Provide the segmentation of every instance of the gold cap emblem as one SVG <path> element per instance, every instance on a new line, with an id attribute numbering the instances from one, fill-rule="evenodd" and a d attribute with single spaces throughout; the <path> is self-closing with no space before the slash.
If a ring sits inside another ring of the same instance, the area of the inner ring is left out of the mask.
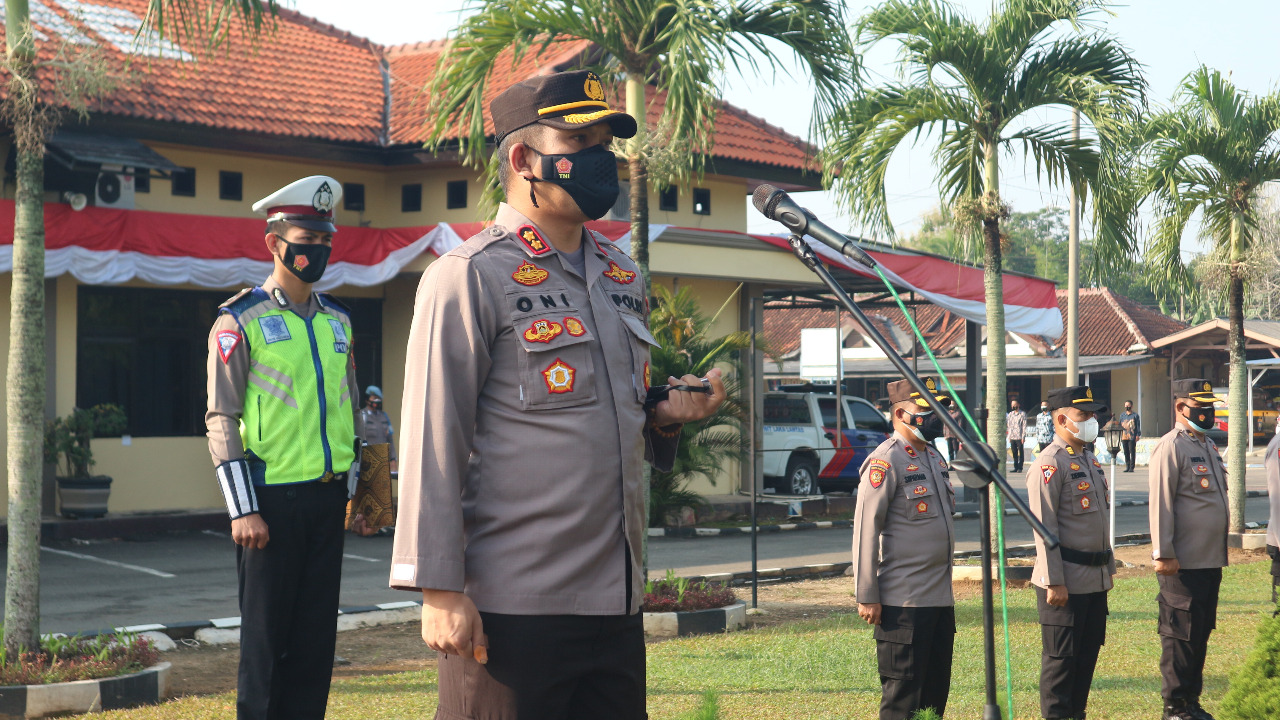
<path id="1" fill-rule="evenodd" d="M 931 378 L 926 378 L 926 386 L 928 390 L 932 392 L 936 391 L 936 385 L 935 381 Z"/>
<path id="2" fill-rule="evenodd" d="M 584 85 L 584 91 L 589 99 L 599 101 L 603 101 L 605 97 L 601 81 L 598 75 L 594 73 L 588 73 Z"/>
<path id="3" fill-rule="evenodd" d="M 1210 383 L 1209 382 L 1205 382 L 1204 387 L 1204 392 L 1212 392 L 1212 387 Z"/>

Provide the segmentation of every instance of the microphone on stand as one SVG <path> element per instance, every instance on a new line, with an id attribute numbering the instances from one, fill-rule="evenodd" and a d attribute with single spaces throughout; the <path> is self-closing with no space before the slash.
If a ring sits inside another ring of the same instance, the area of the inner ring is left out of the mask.
<path id="1" fill-rule="evenodd" d="M 869 268 L 875 268 L 878 263 L 862 249 L 843 234 L 832 229 L 820 221 L 809 211 L 801 207 L 784 191 L 768 184 L 761 184 L 753 193 L 753 206 L 763 215 L 784 225 L 788 230 L 797 235 L 807 235 L 821 242 L 845 257 Z"/>

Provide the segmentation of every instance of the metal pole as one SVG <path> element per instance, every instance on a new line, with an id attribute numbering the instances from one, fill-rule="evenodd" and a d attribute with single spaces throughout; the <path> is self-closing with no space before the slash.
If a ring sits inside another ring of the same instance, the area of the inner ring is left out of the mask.
<path id="1" fill-rule="evenodd" d="M 992 581 L 993 558 L 991 536 L 991 508 L 990 485 L 984 485 L 980 490 L 980 532 L 982 575 L 983 618 L 984 636 L 983 640 L 986 698 L 982 720 L 1000 720 L 1002 716 L 996 693 L 995 649 L 994 642 L 994 603 Z"/>
<path id="2" fill-rule="evenodd" d="M 757 298 L 752 296 L 749 300 L 750 351 L 751 365 L 753 375 L 751 385 L 751 429 L 752 439 L 750 508 L 751 524 L 752 609 L 757 608 L 758 596 L 757 513 L 757 496 L 758 492 L 757 481 L 760 457 L 762 449 L 756 439 L 756 414 L 761 402 L 756 392 L 757 382 L 754 376 L 757 365 L 756 326 Z"/>
<path id="3" fill-rule="evenodd" d="M 837 331 L 836 354 L 836 381 L 835 394 L 836 402 L 835 417 L 836 421 L 835 428 L 835 454 L 833 458 L 840 457 L 840 451 L 846 443 L 843 433 L 844 417 L 843 394 L 844 371 L 843 364 L 843 340 L 841 308 L 837 305 L 836 310 L 836 327 Z M 810 494 L 816 494 L 815 489 L 811 487 Z"/>
<path id="4" fill-rule="evenodd" d="M 1110 546 L 1114 551 L 1115 545 L 1115 538 L 1116 532 L 1115 527 L 1116 500 L 1115 496 L 1116 488 L 1116 480 L 1115 478 L 1117 457 L 1118 453 L 1114 452 L 1111 455 L 1111 466 L 1109 495 L 1110 501 Z M 1127 458 L 1128 465 L 1135 463 L 1131 458 Z M 1135 444 L 1135 455 L 1136 453 L 1136 442 Z"/>
<path id="5" fill-rule="evenodd" d="M 1079 247 L 1080 198 L 1077 190 L 1073 184 L 1070 203 L 1068 288 L 1067 305 L 1067 355 L 1066 386 L 1076 385 L 1079 372 Z M 1080 138 L 1080 115 L 1078 110 L 1072 110 L 1072 138 L 1077 142 Z"/>
<path id="6" fill-rule="evenodd" d="M 1253 387 L 1256 380 L 1253 376 L 1253 370 L 1247 369 L 1247 377 L 1249 381 L 1247 387 L 1248 412 L 1246 425 L 1249 442 L 1247 452 L 1251 455 L 1254 449 Z"/>

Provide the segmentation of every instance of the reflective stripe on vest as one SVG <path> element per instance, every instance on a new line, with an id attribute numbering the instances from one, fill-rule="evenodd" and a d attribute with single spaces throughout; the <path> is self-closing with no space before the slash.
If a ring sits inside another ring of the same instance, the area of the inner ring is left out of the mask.
<path id="1" fill-rule="evenodd" d="M 250 461 L 255 481 L 269 485 L 312 481 L 349 470 L 354 458 L 354 424 L 350 389 L 347 385 L 351 330 L 345 319 L 326 307 L 309 320 L 265 303 L 247 310 L 240 318 L 250 356 L 250 367 L 240 430 L 245 452 Z"/>

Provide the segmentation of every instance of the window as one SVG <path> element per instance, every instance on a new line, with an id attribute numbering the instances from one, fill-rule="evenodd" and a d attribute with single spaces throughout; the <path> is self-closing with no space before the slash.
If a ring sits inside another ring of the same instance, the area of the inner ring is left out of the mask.
<path id="1" fill-rule="evenodd" d="M 710 190 L 705 188 L 695 188 L 693 191 L 693 210 L 694 214 L 703 215 L 711 215 Z"/>
<path id="2" fill-rule="evenodd" d="M 630 212 L 630 185 L 629 181 L 619 181 L 619 193 L 606 219 L 617 221 L 630 221 L 631 217 Z"/>
<path id="3" fill-rule="evenodd" d="M 352 211 L 361 212 L 365 210 L 365 186 L 360 183 L 347 183 L 343 185 L 343 206 L 345 210 Z"/>
<path id="4" fill-rule="evenodd" d="M 196 172 L 195 168 L 183 168 L 172 173 L 171 192 L 173 196 L 191 197 L 195 197 L 196 193 Z"/>
<path id="5" fill-rule="evenodd" d="M 834 397 L 820 398 L 818 400 L 819 411 L 822 417 L 822 427 L 834 429 L 837 421 L 836 412 L 836 402 Z M 843 428 L 848 424 L 841 417 L 841 427 Z"/>
<path id="6" fill-rule="evenodd" d="M 219 197 L 223 200 L 241 201 L 243 198 L 243 177 L 241 172 L 233 171 L 219 171 Z"/>
<path id="7" fill-rule="evenodd" d="M 229 292 L 81 286 L 78 293 L 76 406 L 87 407 L 102 403 L 118 403 L 127 413 L 129 434 L 140 437 L 204 436 L 205 432 L 207 338 L 220 304 L 227 300 Z M 352 310 L 353 342 L 360 387 L 379 383 L 382 363 L 381 349 L 382 303 L 380 299 L 354 298 L 341 300 Z"/>
<path id="8" fill-rule="evenodd" d="M 765 424 L 809 424 L 811 420 L 809 409 L 804 397 L 772 396 L 766 396 L 763 405 L 763 420 Z"/>
<path id="9" fill-rule="evenodd" d="M 151 188 L 151 178 L 149 169 L 136 169 L 134 179 L 135 193 L 149 193 Z"/>
<path id="10" fill-rule="evenodd" d="M 659 211 L 665 211 L 674 212 L 678 211 L 678 188 L 674 187 L 668 187 L 661 190 L 659 194 Z"/>
<path id="11" fill-rule="evenodd" d="M 447 209 L 462 209 L 467 207 L 467 200 L 468 186 L 466 180 L 449 181 L 446 186 L 446 205 Z"/>
<path id="12" fill-rule="evenodd" d="M 419 212 L 422 208 L 422 184 L 406 184 L 402 186 L 402 196 L 401 200 L 402 212 Z"/>
<path id="13" fill-rule="evenodd" d="M 881 413 L 870 405 L 850 399 L 846 401 L 850 408 L 854 423 L 855 429 L 887 433 L 891 432 L 891 428 Z"/>

